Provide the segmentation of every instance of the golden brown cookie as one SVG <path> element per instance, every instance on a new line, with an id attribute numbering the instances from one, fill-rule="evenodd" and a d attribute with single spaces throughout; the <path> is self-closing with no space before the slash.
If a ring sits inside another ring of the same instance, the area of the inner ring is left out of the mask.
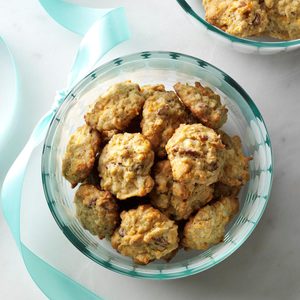
<path id="1" fill-rule="evenodd" d="M 220 130 L 222 141 L 225 146 L 225 150 L 224 155 L 225 159 L 224 163 L 223 170 L 219 179 L 223 183 L 230 186 L 236 186 L 238 187 L 246 184 L 249 179 L 249 161 L 252 158 L 244 156 L 241 142 L 240 137 L 236 136 L 231 137 L 224 132 Z"/>
<path id="2" fill-rule="evenodd" d="M 121 200 L 136 196 L 142 197 L 149 193 L 154 185 L 154 181 L 149 174 L 154 160 L 154 154 L 151 148 L 150 142 L 140 133 L 126 133 L 122 134 L 115 134 L 104 148 L 99 159 L 99 169 L 101 180 L 101 188 L 109 191 Z"/>
<path id="3" fill-rule="evenodd" d="M 211 205 L 207 205 L 199 210 L 195 216 L 191 217 L 187 223 L 184 228 L 184 236 L 182 241 L 182 245 L 187 249 L 206 250 L 211 246 L 218 243 L 222 242 L 225 234 L 225 227 L 239 210 L 239 200 L 235 197 L 225 197 Z"/>
<path id="4" fill-rule="evenodd" d="M 96 155 L 99 150 L 100 143 L 101 141 L 99 133 L 88 126 L 84 125 L 85 126 L 80 127 L 72 134 L 68 143 L 66 151 L 63 159 L 62 166 L 62 172 L 64 177 L 71 183 L 72 187 L 75 187 L 79 182 L 83 182 L 88 176 L 92 170 L 94 165 Z"/>
<path id="5" fill-rule="evenodd" d="M 99 97 L 97 101 L 90 111 L 85 116 L 86 123 L 93 128 L 101 132 L 109 132 L 113 130 L 122 131 L 129 125 L 130 121 L 136 117 L 141 111 L 145 100 L 141 92 L 138 84 L 132 83 L 130 80 L 111 86 L 105 94 Z"/>
<path id="6" fill-rule="evenodd" d="M 209 185 L 218 181 L 224 163 L 223 152 L 224 145 L 222 143 L 220 136 L 213 130 L 200 124 L 194 124 L 190 125 L 180 125 L 166 145 L 166 150 L 171 164 L 174 181 L 196 183 L 202 185 Z"/>
<path id="7" fill-rule="evenodd" d="M 174 85 L 174 89 L 182 101 L 190 110 L 195 117 L 198 118 L 201 123 L 206 126 L 215 129 L 219 128 L 226 122 L 227 118 L 227 110 L 224 105 L 221 104 L 220 96 L 215 93 L 208 87 L 203 87 L 199 82 L 195 82 L 195 87 L 187 84 L 178 83 Z"/>
<path id="8" fill-rule="evenodd" d="M 269 21 L 267 29 L 267 34 L 275 38 L 286 40 L 299 39 L 300 37 L 300 0 L 268 0 L 266 4 L 269 7 L 268 14 Z"/>
<path id="9" fill-rule="evenodd" d="M 177 225 L 158 210 L 153 208 L 149 205 L 142 205 L 135 209 L 129 210 L 128 212 L 124 211 L 120 214 L 122 219 L 120 227 L 116 229 L 111 239 L 112 245 L 117 251 L 123 255 L 131 257 L 137 264 L 147 264 L 153 260 L 162 258 L 171 253 L 178 247 L 178 229 Z"/>
<path id="10" fill-rule="evenodd" d="M 155 184 L 153 189 L 150 194 L 151 204 L 170 218 L 176 220 L 188 219 L 191 214 L 210 201 L 213 196 L 213 188 L 210 186 L 201 185 L 187 182 L 186 183 L 174 182 L 173 179 L 171 166 L 169 160 L 165 160 L 157 163 L 154 168 L 154 176 Z"/>
<path id="11" fill-rule="evenodd" d="M 205 16 L 206 20 L 213 25 L 230 34 L 241 37 L 257 36 L 265 32 L 268 24 L 268 18 L 264 2 L 259 0 L 203 0 L 203 4 L 206 13 Z"/>
<path id="12" fill-rule="evenodd" d="M 110 237 L 113 233 L 119 221 L 119 216 L 118 207 L 116 203 L 115 198 L 109 192 L 100 190 L 94 186 L 89 184 L 82 184 L 78 189 L 75 195 L 74 201 L 76 206 L 76 213 L 79 220 L 83 227 L 94 235 L 96 235 L 101 239 Z"/>
<path id="13" fill-rule="evenodd" d="M 185 108 L 180 101 L 175 93 L 170 91 L 155 91 L 152 95 L 147 98 L 146 99 L 143 109 L 143 117 L 141 123 L 142 132 L 145 137 L 151 142 L 153 149 L 160 158 L 166 156 L 165 146 L 167 142 L 173 134 L 176 128 L 178 128 L 180 124 L 185 123 L 191 123 L 191 118 Z"/>

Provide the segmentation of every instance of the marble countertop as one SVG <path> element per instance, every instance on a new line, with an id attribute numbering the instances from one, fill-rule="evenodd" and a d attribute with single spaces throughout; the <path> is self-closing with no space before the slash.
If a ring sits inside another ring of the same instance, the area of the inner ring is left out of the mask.
<path id="1" fill-rule="evenodd" d="M 300 115 L 300 51 L 270 56 L 244 55 L 215 43 L 191 24 L 175 1 L 171 0 L 137 1 L 130 1 L 115 1 L 116 5 L 122 4 L 126 7 L 132 33 L 132 38 L 114 49 L 104 57 L 103 62 L 122 55 L 145 50 L 171 50 L 196 56 L 209 62 L 222 69 L 242 85 L 256 103 L 264 118 L 271 137 L 275 159 L 275 173 L 271 197 L 265 213 L 256 229 L 250 237 L 236 253 L 212 269 L 188 278 L 164 282 L 151 282 L 131 279 L 124 277 L 115 280 L 114 274 L 110 271 L 111 289 L 115 287 L 116 282 L 119 287 L 110 299 L 121 299 L 122 289 L 131 288 L 136 289 L 131 299 L 205 299 L 209 300 L 270 299 L 274 300 L 289 299 L 293 300 L 300 299 L 300 261 L 298 255 L 300 247 L 300 219 L 298 215 L 300 208 L 300 157 Z M 20 74 L 22 94 L 16 117 L 17 121 L 11 129 L 11 133 L 7 142 L 7 150 L 0 156 L 0 186 L 8 168 L 28 138 L 33 127 L 43 113 L 49 109 L 56 91 L 64 87 L 67 75 L 81 38 L 61 27 L 48 17 L 36 0 L 21 1 L 17 0 L 1 1 L 0 3 L 0 33 L 7 41 L 16 59 Z M 2 215 L 0 215 L 0 299 L 46 299 L 28 275 Z M 96 5 L 99 1 L 72 1 L 78 3 Z M 102 1 L 106 6 L 113 1 Z"/>

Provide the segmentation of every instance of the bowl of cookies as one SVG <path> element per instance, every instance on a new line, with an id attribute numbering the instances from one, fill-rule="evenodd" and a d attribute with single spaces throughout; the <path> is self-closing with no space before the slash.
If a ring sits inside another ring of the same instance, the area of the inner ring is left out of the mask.
<path id="1" fill-rule="evenodd" d="M 300 1 L 296 0 L 274 1 L 276 0 L 236 0 L 232 1 L 212 0 L 176 0 L 183 9 L 186 14 L 196 26 L 207 32 L 213 39 L 221 42 L 243 53 L 271 54 L 292 51 L 300 48 Z"/>
<path id="2" fill-rule="evenodd" d="M 67 96 L 51 122 L 44 144 L 41 169 L 44 193 L 53 217 L 68 239 L 84 254 L 99 264 L 116 272 L 135 277 L 154 279 L 168 279 L 184 277 L 203 271 L 219 263 L 239 248 L 252 232 L 260 219 L 267 204 L 272 184 L 273 166 L 271 144 L 263 119 L 254 103 L 243 89 L 225 73 L 201 59 L 173 52 L 141 52 L 116 59 L 97 68 L 78 83 Z"/>

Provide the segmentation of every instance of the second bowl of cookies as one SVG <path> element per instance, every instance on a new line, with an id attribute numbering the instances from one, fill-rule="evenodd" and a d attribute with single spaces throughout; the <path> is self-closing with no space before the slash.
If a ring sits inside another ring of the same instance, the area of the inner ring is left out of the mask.
<path id="1" fill-rule="evenodd" d="M 291 0 L 283 1 L 265 0 L 261 1 L 257 0 L 236 0 L 232 1 L 214 0 L 177 0 L 177 2 L 195 26 L 212 37 L 215 41 L 219 41 L 224 44 L 240 52 L 250 54 L 276 54 L 276 53 L 293 51 L 300 48 L 300 2 Z"/>

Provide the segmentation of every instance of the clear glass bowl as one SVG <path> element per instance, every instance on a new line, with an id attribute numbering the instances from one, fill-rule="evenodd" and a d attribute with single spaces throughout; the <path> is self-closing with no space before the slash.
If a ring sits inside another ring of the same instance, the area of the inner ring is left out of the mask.
<path id="1" fill-rule="evenodd" d="M 129 276 L 156 279 L 168 279 L 188 276 L 205 270 L 214 266 L 226 258 L 239 248 L 252 232 L 264 212 L 269 197 L 272 180 L 272 155 L 270 139 L 262 117 L 254 103 L 243 89 L 231 78 L 220 70 L 200 59 L 182 54 L 170 52 L 143 52 L 115 59 L 96 69 L 78 83 L 66 97 L 52 121 L 45 140 L 42 158 L 42 178 L 45 195 L 50 209 L 58 225 L 69 240 L 84 254 L 104 267 Z M 229 110 L 228 122 L 223 128 L 231 134 L 238 134 L 242 139 L 245 153 L 254 158 L 250 163 L 251 178 L 249 182 L 240 193 L 240 213 L 228 226 L 224 242 L 212 247 L 205 252 L 181 250 L 171 262 L 155 261 L 146 266 L 134 264 L 131 259 L 118 254 L 106 240 L 100 240 L 84 229 L 75 217 L 75 210 L 73 199 L 75 191 L 70 188 L 70 184 L 61 176 L 62 159 L 70 134 L 79 126 L 84 123 L 83 116 L 89 105 L 94 102 L 98 95 L 106 90 L 111 84 L 129 79 L 142 84 L 163 83 L 169 90 L 177 81 L 192 83 L 199 80 L 221 94 L 222 100 L 227 106 Z"/>
<path id="2" fill-rule="evenodd" d="M 204 8 L 202 4 L 202 0 L 177 0 L 178 4 L 179 4 L 194 23 L 208 34 L 214 39 L 224 43 L 230 47 L 240 52 L 250 54 L 254 53 L 261 54 L 276 54 L 276 53 L 293 51 L 300 48 L 300 39 L 288 41 L 282 41 L 266 37 L 258 37 L 240 38 L 229 34 L 212 25 L 205 20 L 205 12 Z"/>

